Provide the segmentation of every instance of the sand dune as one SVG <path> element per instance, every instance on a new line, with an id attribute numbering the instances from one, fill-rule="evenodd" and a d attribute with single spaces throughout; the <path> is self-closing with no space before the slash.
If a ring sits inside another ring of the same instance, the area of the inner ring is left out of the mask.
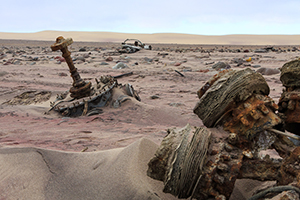
<path id="1" fill-rule="evenodd" d="M 104 151 L 85 153 L 74 153 L 34 148 L 9 148 L 0 150 L 0 161 L 1 165 L 0 174 L 0 199 L 80 199 L 178 199 L 169 194 L 166 194 L 161 191 L 162 183 L 147 177 L 146 173 L 148 160 L 152 157 L 155 151 L 158 146 L 149 140 L 141 139 L 125 148 L 122 148 Z"/>
<path id="2" fill-rule="evenodd" d="M 131 38 L 138 39 L 146 43 L 164 43 L 171 44 L 169 43 L 178 44 L 196 44 L 237 45 L 300 45 L 300 35 L 227 35 L 219 36 L 197 35 L 188 34 L 168 33 L 142 34 L 126 33 L 104 32 L 91 32 L 69 31 L 71 32 L 63 31 L 40 31 L 42 32 L 30 33 L 14 33 L 0 32 L 0 39 L 11 39 L 34 40 L 40 40 L 51 41 L 58 36 L 62 35 L 65 37 L 72 37 L 74 41 L 93 42 L 116 42 L 118 43 L 123 41 L 127 38 Z"/>

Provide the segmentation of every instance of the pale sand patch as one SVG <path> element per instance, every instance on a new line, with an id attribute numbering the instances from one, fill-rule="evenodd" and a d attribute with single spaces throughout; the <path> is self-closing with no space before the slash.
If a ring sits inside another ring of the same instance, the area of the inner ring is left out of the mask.
<path id="1" fill-rule="evenodd" d="M 146 175 L 147 165 L 148 160 L 150 160 L 158 146 L 149 140 L 145 139 L 141 139 L 127 147 L 105 151 L 85 153 L 74 153 L 34 148 L 9 148 L 0 150 L 0 162 L 1 166 L 0 171 L 0 199 L 54 199 L 58 200 L 75 199 L 134 199 L 138 200 L 143 199 L 178 199 L 171 195 L 163 193 L 161 190 L 163 183 L 152 179 Z"/>

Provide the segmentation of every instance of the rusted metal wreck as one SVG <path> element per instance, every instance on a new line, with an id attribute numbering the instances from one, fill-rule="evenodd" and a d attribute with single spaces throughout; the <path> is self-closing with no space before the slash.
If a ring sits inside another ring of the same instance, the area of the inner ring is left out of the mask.
<path id="1" fill-rule="evenodd" d="M 286 116 L 285 118 L 279 117 L 277 112 L 278 106 L 269 96 L 269 87 L 262 75 L 250 69 L 245 69 L 240 71 L 226 70 L 220 72 L 214 76 L 197 92 L 199 100 L 194 109 L 194 113 L 198 115 L 206 127 L 193 127 L 189 125 L 181 129 L 168 129 L 168 134 L 163 140 L 155 155 L 148 164 L 148 176 L 164 182 L 164 192 L 170 193 L 179 198 L 210 199 L 229 199 L 237 179 L 249 178 L 262 181 L 273 180 L 277 181 L 277 186 L 264 193 L 257 194 L 253 199 L 263 198 L 268 193 L 292 190 L 299 194 L 300 180 L 300 147 L 296 147 L 290 138 L 300 139 L 296 135 L 283 132 L 282 125 L 286 119 L 285 127 L 289 127 L 290 123 L 300 123 L 294 119 L 289 121 L 291 110 L 295 117 L 298 110 L 298 99 L 293 97 L 298 93 L 297 76 L 289 76 L 294 78 L 294 85 L 290 84 L 290 79 L 286 77 L 287 70 L 284 64 L 282 70 L 281 79 L 287 90 L 280 99 L 279 107 Z M 280 155 L 276 159 L 262 152 L 267 149 L 272 149 Z M 299 73 L 298 66 L 299 61 L 289 63 L 297 65 L 295 74 Z M 289 109 L 293 105 L 293 109 Z"/>
<path id="2" fill-rule="evenodd" d="M 248 178 L 262 181 L 273 180 L 277 181 L 277 187 L 272 191 L 293 190 L 298 192 L 300 185 L 300 147 L 296 147 L 290 138 L 299 139 L 296 135 L 284 133 L 284 129 L 299 134 L 298 126 L 300 122 L 298 115 L 300 111 L 298 100 L 300 95 L 299 85 L 300 61 L 296 60 L 286 64 L 282 68 L 281 81 L 286 88 L 281 97 L 278 105 L 268 96 L 270 89 L 263 76 L 248 68 L 240 71 L 230 70 L 223 70 L 214 76 L 197 92 L 199 100 L 194 109 L 194 113 L 198 115 L 206 127 L 193 127 L 189 125 L 181 129 L 169 129 L 168 134 L 162 142 L 154 157 L 149 161 L 147 174 L 151 177 L 164 182 L 164 192 L 172 194 L 181 198 L 210 199 L 229 199 L 237 179 Z M 67 47 L 74 42 L 69 38 L 58 37 L 56 41 L 51 47 L 53 51 L 61 50 L 70 70 L 73 84 L 68 93 L 58 95 L 56 101 L 52 103 L 51 109 L 65 116 L 77 117 L 76 116 L 100 114 L 102 108 L 110 101 L 114 107 L 118 107 L 121 103 L 129 98 L 141 100 L 130 84 L 120 85 L 112 76 L 103 76 L 97 79 L 95 84 L 82 80 L 74 65 Z M 281 157 L 273 158 L 263 153 L 267 149 L 274 149 Z M 119 93 L 118 98 L 112 98 L 114 93 Z M 265 195 L 258 194 L 256 199 Z"/>
<path id="3" fill-rule="evenodd" d="M 95 78 L 95 82 L 93 86 L 91 82 L 88 82 L 82 80 L 77 70 L 72 61 L 71 54 L 68 50 L 68 46 L 72 44 L 73 40 L 70 38 L 65 39 L 61 36 L 56 39 L 56 43 L 51 46 L 52 51 L 62 50 L 62 55 L 65 59 L 68 65 L 71 75 L 73 82 L 72 86 L 68 92 L 57 95 L 57 97 L 55 101 L 51 103 L 51 107 L 50 111 L 54 110 L 64 116 L 72 117 L 83 116 L 88 116 L 96 114 L 100 114 L 102 112 L 101 108 L 105 106 L 110 101 L 114 107 L 119 107 L 121 103 L 129 99 L 129 98 L 133 98 L 139 101 L 141 100 L 137 93 L 133 88 L 131 84 L 127 84 L 123 85 L 118 83 L 116 79 L 111 76 L 101 76 L 99 79 Z M 114 92 L 119 94 L 116 99 L 112 99 Z"/>
<path id="4" fill-rule="evenodd" d="M 279 101 L 279 111 L 280 115 L 284 121 L 284 128 L 289 131 L 297 134 L 300 135 L 300 99 L 300 60 L 294 60 L 283 65 L 281 69 L 281 74 L 280 79 L 285 89 L 283 92 Z"/>

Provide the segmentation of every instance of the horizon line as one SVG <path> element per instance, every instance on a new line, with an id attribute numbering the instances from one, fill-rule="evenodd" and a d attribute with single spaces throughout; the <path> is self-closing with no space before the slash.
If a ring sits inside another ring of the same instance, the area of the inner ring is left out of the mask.
<path id="1" fill-rule="evenodd" d="M 53 30 L 41 30 L 43 31 L 25 32 L 14 32 L 0 31 L 0 33 L 4 33 L 21 34 L 31 34 L 45 32 L 74 32 L 97 33 L 95 32 L 104 33 L 108 33 L 127 34 L 146 35 L 165 34 L 172 34 L 185 35 L 189 35 L 208 36 L 232 36 L 236 35 L 247 36 L 252 36 L 250 35 L 257 36 L 295 36 L 299 36 L 300 34 L 254 34 L 242 33 L 238 33 L 214 35 L 201 34 L 189 33 L 168 32 L 147 33 L 131 33 L 125 32 L 107 31 L 73 31 Z"/>

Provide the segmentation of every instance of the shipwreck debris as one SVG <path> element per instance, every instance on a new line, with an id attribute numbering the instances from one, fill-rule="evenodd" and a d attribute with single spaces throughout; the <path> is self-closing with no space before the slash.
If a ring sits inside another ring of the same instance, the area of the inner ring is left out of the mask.
<path id="1" fill-rule="evenodd" d="M 71 57 L 71 53 L 72 52 L 68 51 L 68 46 L 72 44 L 73 42 L 72 38 L 68 38 L 66 39 L 61 36 L 60 36 L 56 39 L 56 43 L 54 43 L 51 47 L 52 51 L 54 51 L 61 50 L 63 54 L 62 55 L 63 57 L 66 61 L 68 65 L 73 81 L 73 85 L 70 89 L 71 97 L 75 98 L 79 98 L 89 96 L 91 93 L 91 82 L 86 82 L 82 80 L 73 63 L 73 61 Z"/>
<path id="2" fill-rule="evenodd" d="M 126 39 L 122 44 L 122 46 L 120 50 L 118 51 L 121 53 L 134 53 L 141 50 L 141 49 L 152 50 L 152 46 L 150 45 L 146 45 L 139 40 L 137 39 Z"/>
<path id="3" fill-rule="evenodd" d="M 53 51 L 60 50 L 63 52 L 63 56 L 68 64 L 73 80 L 73 85 L 69 91 L 69 93 L 63 93 L 57 96 L 56 100 L 53 102 L 51 102 L 51 107 L 50 111 L 54 110 L 61 114 L 61 115 L 70 117 L 87 116 L 100 114 L 104 111 L 101 108 L 106 106 L 110 101 L 113 107 L 118 107 L 125 101 L 131 98 L 131 97 L 139 101 L 141 101 L 139 96 L 131 84 L 127 84 L 123 85 L 118 83 L 116 79 L 124 76 L 128 76 L 133 73 L 122 74 L 118 76 L 113 77 L 109 75 L 105 76 L 101 76 L 99 79 L 95 78 L 95 82 L 93 86 L 91 82 L 86 82 L 82 80 L 77 70 L 74 65 L 70 56 L 70 53 L 66 47 L 74 42 L 71 38 L 65 39 L 61 36 L 56 39 L 56 43 L 51 46 Z M 115 99 L 112 98 L 115 93 L 120 93 L 119 97 Z"/>
<path id="4" fill-rule="evenodd" d="M 285 89 L 282 94 L 280 98 L 278 106 L 279 106 L 279 113 L 281 113 L 281 116 L 284 121 L 284 127 L 286 130 L 296 134 L 300 135 L 300 77 L 300 60 L 295 60 L 284 64 L 282 68 L 281 69 L 281 74 L 280 79 Z"/>
<path id="5" fill-rule="evenodd" d="M 224 70 L 213 76 L 197 93 L 200 101 L 195 106 L 194 111 L 208 128 L 204 127 L 193 127 L 189 125 L 181 129 L 170 129 L 153 157 L 148 164 L 148 176 L 164 182 L 164 192 L 170 193 L 179 198 L 204 199 L 212 198 L 219 199 L 229 199 L 237 179 L 249 178 L 262 181 L 271 180 L 277 181 L 278 185 L 286 185 L 294 182 L 299 188 L 300 166 L 300 147 L 296 147 L 288 138 L 300 139 L 296 135 L 285 133 L 274 128 L 283 122 L 277 114 L 278 105 L 268 96 L 269 88 L 263 76 L 249 69 L 239 71 Z M 261 156 L 261 152 L 268 149 L 274 149 L 280 157 Z M 279 189 L 284 190 L 285 186 Z"/>
<path id="6" fill-rule="evenodd" d="M 99 114 L 103 112 L 102 108 L 108 105 L 109 101 L 112 106 L 116 108 L 120 106 L 123 102 L 131 98 L 138 100 L 136 101 L 141 101 L 139 96 L 131 84 L 125 84 L 123 85 L 118 83 L 116 79 L 111 76 L 101 76 L 99 79 L 95 78 L 96 82 L 92 88 L 91 95 L 84 97 L 75 99 L 69 94 L 62 99 L 60 95 L 56 101 L 52 103 L 51 109 L 48 111 L 54 110 L 60 113 L 61 115 L 71 117 L 85 116 L 89 116 Z M 119 93 L 121 94 L 118 98 L 114 99 L 113 98 L 114 93 Z"/>
<path id="7" fill-rule="evenodd" d="M 257 200 L 262 198 L 268 194 L 269 193 L 277 193 L 285 191 L 294 191 L 299 194 L 293 195 L 292 198 L 290 194 L 287 198 L 280 198 L 281 200 L 288 199 L 296 199 L 298 198 L 299 200 L 300 190 L 300 189 L 296 187 L 292 186 L 279 186 L 275 187 L 269 188 L 255 195 L 248 199 L 249 200 Z M 289 197 L 291 198 L 288 198 Z"/>
<path id="8" fill-rule="evenodd" d="M 127 76 L 133 75 L 133 72 L 130 72 L 128 73 L 121 74 L 119 75 L 114 76 L 112 77 L 116 79 L 121 78 Z"/>
<path id="9" fill-rule="evenodd" d="M 3 103 L 5 105 L 27 105 L 39 103 L 49 100 L 52 93 L 49 91 L 42 91 L 30 90 L 32 91 L 27 91 L 22 93 L 22 94 L 15 96 L 14 98 Z"/>
<path id="10" fill-rule="evenodd" d="M 73 43 L 72 38 L 66 38 L 59 36 L 51 47 L 53 51 L 61 50 L 62 54 L 68 65 L 73 81 L 72 87 L 68 91 L 57 94 L 56 99 L 50 103 L 50 109 L 44 114 L 48 114 L 53 111 L 54 111 L 60 115 L 68 117 L 73 117 L 97 115 L 103 113 L 103 107 L 110 105 L 111 107 L 118 108 L 127 100 L 140 101 L 142 100 L 131 84 L 119 84 L 117 79 L 125 76 L 129 76 L 133 74 L 133 72 L 118 75 L 114 77 L 107 75 L 99 77 L 95 77 L 95 82 L 89 81 L 87 82 L 82 79 L 73 62 L 71 56 L 71 51 L 70 53 L 67 47 Z M 45 91 L 29 90 L 3 103 L 9 105 L 26 105 L 44 102 L 49 100 L 52 94 L 50 91 Z"/>
<path id="11" fill-rule="evenodd" d="M 296 176 L 291 176 L 286 180 L 280 174 L 287 173 L 291 173 L 286 170 L 293 170 L 284 168 L 285 160 L 292 160 L 287 156 L 284 161 L 282 158 L 259 157 L 259 152 L 266 149 L 273 148 L 273 144 L 281 141 L 281 139 L 271 132 L 267 133 L 273 136 L 275 141 L 261 146 L 258 145 L 259 139 L 264 132 L 260 132 L 251 140 L 247 140 L 241 136 L 218 129 L 211 129 L 204 127 L 195 127 L 188 125 L 181 129 L 169 129 L 168 134 L 163 140 L 154 157 L 149 161 L 147 175 L 154 179 L 159 180 L 164 182 L 164 192 L 173 194 L 179 198 L 187 198 L 204 200 L 209 198 L 222 199 L 229 199 L 234 187 L 235 181 L 238 179 L 249 178 L 262 181 L 273 180 L 280 182 L 284 179 L 286 184 L 297 180 Z M 293 169 L 297 169 L 296 165 Z"/>
<path id="12" fill-rule="evenodd" d="M 227 130 L 233 133 L 244 134 L 247 138 L 251 139 L 254 135 L 257 132 L 271 128 L 281 122 L 281 120 L 275 113 L 278 107 L 272 99 L 267 96 L 270 90 L 265 80 L 261 74 L 255 72 L 248 68 L 240 71 L 228 70 L 223 70 L 214 76 L 197 92 L 199 100 L 194 109 L 194 113 L 201 119 L 205 126 L 210 127 L 214 127 L 218 125 L 223 126 L 225 130 Z"/>
<path id="13" fill-rule="evenodd" d="M 170 193 L 181 198 L 186 198 L 192 195 L 194 189 L 199 183 L 199 178 L 201 178 L 202 173 L 202 168 L 205 163 L 206 156 L 211 138 L 211 134 L 209 130 L 205 128 L 192 127 L 189 125 L 179 130 L 171 129 L 168 130 L 168 135 L 164 139 L 160 147 L 157 151 L 154 158 L 152 158 L 148 165 L 149 167 L 147 172 L 148 176 L 158 180 L 164 181 L 165 185 L 163 192 Z"/>
<path id="14" fill-rule="evenodd" d="M 176 70 L 174 71 L 179 74 L 181 77 L 185 77 L 183 74 Z"/>

